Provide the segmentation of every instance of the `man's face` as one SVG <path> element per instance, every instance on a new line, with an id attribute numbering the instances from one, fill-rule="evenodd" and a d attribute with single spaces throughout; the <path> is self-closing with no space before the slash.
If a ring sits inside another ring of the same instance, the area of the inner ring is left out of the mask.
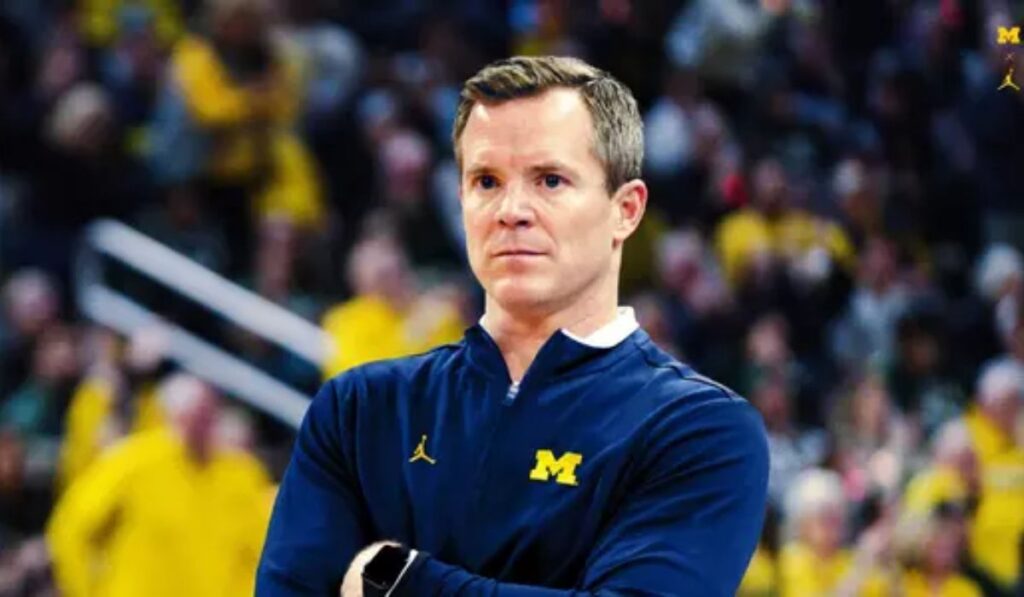
<path id="1" fill-rule="evenodd" d="M 218 19 L 215 35 L 220 42 L 234 50 L 249 50 L 260 46 L 267 34 L 267 24 L 264 17 L 257 10 L 241 8 L 232 13 L 223 15 Z"/>
<path id="2" fill-rule="evenodd" d="M 620 203 L 622 189 L 611 199 L 606 189 L 604 168 L 593 152 L 594 135 L 591 117 L 582 99 L 575 90 L 554 89 L 534 97 L 519 99 L 496 105 L 477 104 L 471 112 L 460 140 L 462 153 L 461 196 L 470 265 L 489 296 L 506 309 L 546 310 L 564 308 L 618 272 L 613 266 L 616 249 L 632 229 L 627 223 L 625 231 Z"/>
<path id="3" fill-rule="evenodd" d="M 964 521 L 958 516 L 937 522 L 935 528 L 925 542 L 924 557 L 927 568 L 934 572 L 955 572 L 958 567 L 965 537 Z"/>
<path id="4" fill-rule="evenodd" d="M 787 201 L 788 185 L 785 172 L 780 164 L 776 161 L 769 159 L 759 163 L 756 168 L 754 174 L 755 200 L 758 207 L 767 214 L 774 215 L 782 211 L 786 206 Z"/>
<path id="5" fill-rule="evenodd" d="M 1013 387 L 1002 388 L 999 394 L 985 404 L 984 411 L 990 420 L 1008 436 L 1012 438 L 1015 434 L 1017 422 L 1021 409 L 1021 389 Z"/>
<path id="6" fill-rule="evenodd" d="M 845 512 L 841 506 L 832 505 L 824 508 L 821 512 L 811 516 L 806 520 L 805 535 L 806 541 L 818 555 L 830 556 L 840 547 L 845 529 Z"/>
<path id="7" fill-rule="evenodd" d="M 212 445 L 220 410 L 219 398 L 212 388 L 205 384 L 199 383 L 195 391 L 202 392 L 182 415 L 182 431 L 186 442 L 195 452 L 203 453 Z"/>

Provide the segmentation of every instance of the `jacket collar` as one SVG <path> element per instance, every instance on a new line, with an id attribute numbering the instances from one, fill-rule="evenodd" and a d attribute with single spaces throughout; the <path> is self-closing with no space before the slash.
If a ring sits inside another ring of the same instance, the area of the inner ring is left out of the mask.
<path id="1" fill-rule="evenodd" d="M 645 332 L 638 327 L 632 307 L 621 307 L 616 319 L 584 338 L 578 338 L 563 329 L 557 331 L 544 343 L 521 381 L 564 374 L 569 372 L 580 373 L 603 367 L 625 355 L 627 340 L 634 336 L 639 340 L 647 337 Z M 507 383 L 511 382 L 504 359 L 496 343 L 484 327 L 479 322 L 465 332 L 465 342 L 470 360 L 491 376 L 500 378 Z"/>
<path id="2" fill-rule="evenodd" d="M 579 343 L 596 348 L 612 348 L 623 341 L 639 328 L 633 308 L 628 306 L 620 306 L 617 310 L 617 315 L 615 319 L 585 337 L 578 337 L 565 329 L 561 330 L 565 335 Z"/>

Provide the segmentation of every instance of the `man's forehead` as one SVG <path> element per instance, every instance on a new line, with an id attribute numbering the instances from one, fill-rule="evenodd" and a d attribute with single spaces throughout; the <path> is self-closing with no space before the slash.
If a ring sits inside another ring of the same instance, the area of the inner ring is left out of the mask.
<path id="1" fill-rule="evenodd" d="M 581 158 L 587 155 L 592 139 L 592 127 L 589 112 L 577 90 L 556 88 L 535 96 L 514 99 L 500 103 L 477 103 L 470 114 L 460 141 L 464 167 L 512 157 L 519 161 L 532 163 L 571 160 L 575 153 Z"/>
<path id="2" fill-rule="evenodd" d="M 534 95 L 497 102 L 477 101 L 470 113 L 467 126 L 475 122 L 484 125 L 494 123 L 506 117 L 513 118 L 527 114 L 531 115 L 534 119 L 561 119 L 574 116 L 589 116 L 584 101 L 578 90 L 564 87 L 556 87 Z"/>
<path id="3" fill-rule="evenodd" d="M 473 108 L 472 113 L 478 116 L 518 110 L 539 111 L 545 109 L 559 113 L 564 113 L 586 107 L 579 90 L 566 87 L 553 87 L 536 94 L 499 101 L 477 101 Z"/>

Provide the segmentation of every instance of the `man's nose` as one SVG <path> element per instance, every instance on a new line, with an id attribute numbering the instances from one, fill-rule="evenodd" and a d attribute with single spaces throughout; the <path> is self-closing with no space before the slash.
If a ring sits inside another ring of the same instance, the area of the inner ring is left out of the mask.
<path id="1" fill-rule="evenodd" d="M 534 220 L 534 213 L 529 194 L 518 185 L 510 185 L 501 199 L 497 213 L 498 220 L 503 226 L 513 227 L 526 226 L 532 224 Z"/>

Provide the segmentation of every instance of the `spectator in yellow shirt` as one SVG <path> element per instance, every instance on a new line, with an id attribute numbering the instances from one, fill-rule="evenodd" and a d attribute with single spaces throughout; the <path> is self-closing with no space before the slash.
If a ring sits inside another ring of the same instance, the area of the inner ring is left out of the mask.
<path id="1" fill-rule="evenodd" d="M 322 191 L 314 160 L 293 129 L 299 116 L 303 96 L 299 52 L 275 33 L 272 6 L 268 0 L 205 0 L 205 34 L 187 34 L 175 45 L 170 59 L 167 80 L 162 91 L 151 130 L 151 151 L 155 175 L 166 185 L 204 182 L 211 209 L 225 225 L 232 249 L 245 256 L 250 247 L 254 216 L 283 216 L 301 230 L 318 230 L 324 222 Z"/>
<path id="2" fill-rule="evenodd" d="M 966 545 L 966 530 L 964 516 L 959 507 L 947 503 L 926 514 L 909 514 L 901 525 L 901 533 L 909 566 L 903 577 L 901 596 L 906 597 L 981 597 L 983 593 L 976 583 L 962 574 L 960 569 Z"/>
<path id="3" fill-rule="evenodd" d="M 260 175 L 269 164 L 268 143 L 272 136 L 291 126 L 297 119 L 301 93 L 297 64 L 287 48 L 272 35 L 272 17 L 267 0 L 205 0 L 205 34 L 189 34 L 176 44 L 171 57 L 170 69 L 171 85 L 181 94 L 191 120 L 211 138 L 208 172 L 218 181 L 226 183 L 246 181 Z"/>
<path id="4" fill-rule="evenodd" d="M 218 427 L 219 402 L 211 387 L 185 374 L 175 374 L 161 385 L 160 395 L 171 423 L 170 427 L 135 435 L 112 448 L 71 485 L 55 508 L 46 532 L 58 587 L 65 597 L 164 597 L 216 597 L 250 594 L 269 512 L 267 499 L 271 484 L 261 465 L 249 454 L 219 445 L 215 432 Z"/>
<path id="5" fill-rule="evenodd" d="M 108 376 L 90 375 L 75 390 L 65 420 L 65 434 L 60 449 L 57 484 L 61 488 L 66 488 L 78 477 L 111 445 L 130 433 L 149 431 L 162 426 L 164 418 L 161 408 L 152 388 L 141 388 L 140 392 L 126 396 L 130 392 L 122 384 Z M 119 408 L 124 399 L 133 403 L 130 420 L 118 420 L 122 413 Z"/>
<path id="6" fill-rule="evenodd" d="M 1022 400 L 1024 396 L 1024 367 L 1011 360 L 999 360 L 986 367 L 979 376 L 976 392 L 976 403 L 973 409 L 965 415 L 964 420 L 969 432 L 976 452 L 983 468 L 1001 455 L 1016 448 L 1018 443 L 1016 436 Z"/>
<path id="7" fill-rule="evenodd" d="M 442 290 L 417 296 L 413 275 L 399 246 L 387 235 L 363 239 L 353 248 L 348 266 L 349 281 L 354 293 L 353 298 L 328 310 L 323 319 L 323 327 L 334 342 L 323 370 L 326 378 L 332 377 L 342 371 L 366 362 L 415 354 L 445 343 L 456 342 L 462 335 L 464 326 L 453 298 Z"/>
<path id="8" fill-rule="evenodd" d="M 752 204 L 729 215 L 719 224 L 715 238 L 715 244 L 727 280 L 734 287 L 739 286 L 745 277 L 774 263 L 783 262 L 804 270 L 811 269 L 798 267 L 822 261 L 829 268 L 836 266 L 853 271 L 854 249 L 848 238 L 839 225 L 789 205 L 789 184 L 783 166 L 773 158 L 766 158 L 756 164 L 753 174 Z"/>
<path id="9" fill-rule="evenodd" d="M 856 550 L 847 549 L 842 545 L 846 531 L 846 502 L 839 474 L 822 469 L 807 469 L 796 481 L 787 496 L 787 517 L 793 539 L 783 548 L 780 558 L 781 596 L 786 597 L 816 597 L 830 595 L 860 595 L 865 596 L 886 595 L 887 580 L 877 567 L 889 543 L 888 528 L 882 525 L 866 530 Z"/>
<path id="10" fill-rule="evenodd" d="M 980 490 L 980 469 L 968 429 L 962 420 L 954 420 L 946 423 L 937 433 L 933 442 L 931 464 L 916 474 L 909 483 L 904 493 L 904 509 L 907 514 L 925 516 L 942 503 L 968 504 L 976 499 Z"/>
<path id="11" fill-rule="evenodd" d="M 1020 577 L 1020 547 L 1024 532 L 1024 448 L 1018 438 L 1017 426 L 1024 397 L 1024 368 L 1009 359 L 989 365 L 983 370 L 977 385 L 975 406 L 964 417 L 975 451 L 978 455 L 981 467 L 981 498 L 970 531 L 971 553 L 976 564 L 1008 591 Z"/>
<path id="12" fill-rule="evenodd" d="M 100 335 L 105 332 L 97 332 L 94 349 L 101 353 L 91 371 L 76 388 L 64 419 L 64 436 L 61 443 L 58 467 L 58 486 L 63 490 L 110 446 L 127 435 L 158 428 L 166 424 L 162 407 L 156 393 L 156 384 L 163 371 L 166 338 L 158 328 L 145 327 L 132 334 L 124 350 L 123 358 L 118 358 L 115 337 Z M 101 345 L 106 339 L 108 346 Z"/>

